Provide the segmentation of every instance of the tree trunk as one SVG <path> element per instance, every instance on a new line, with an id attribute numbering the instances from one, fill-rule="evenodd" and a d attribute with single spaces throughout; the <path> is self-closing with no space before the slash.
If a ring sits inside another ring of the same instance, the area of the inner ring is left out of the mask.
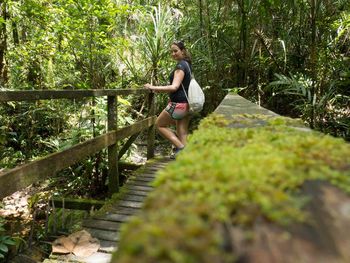
<path id="1" fill-rule="evenodd" d="M 207 35 L 207 39 L 210 49 L 209 48 L 210 54 L 209 53 L 210 57 L 214 62 L 214 50 L 212 38 L 212 29 L 211 25 L 212 23 L 210 15 L 209 1 L 207 0 L 206 3 L 206 11 L 208 30 Z"/>
<path id="2" fill-rule="evenodd" d="M 317 9 L 316 11 L 317 0 L 311 0 L 311 37 L 310 58 L 310 66 L 312 81 L 312 86 L 310 92 L 312 101 L 309 103 L 313 104 L 311 106 L 310 123 L 310 127 L 314 129 L 314 121 L 315 117 L 314 106 L 314 96 L 316 95 L 317 75 L 317 56 L 316 58 L 317 52 L 317 45 L 316 34 L 317 26 L 316 22 L 317 18 Z"/>
<path id="3" fill-rule="evenodd" d="M 1 4 L 0 2 L 0 16 L 3 20 L 3 23 L 0 23 L 0 85 L 4 85 L 6 84 L 8 80 L 7 71 L 6 60 L 7 40 L 6 30 L 7 12 L 6 3 L 2 2 Z"/>
<path id="4" fill-rule="evenodd" d="M 245 0 L 240 0 L 239 5 L 241 13 L 241 17 L 240 36 L 240 63 L 238 75 L 239 81 L 239 85 L 242 87 L 246 86 L 246 76 L 247 64 L 246 66 L 247 60 L 246 56 L 247 54 L 247 50 L 246 52 L 247 46 L 247 12 L 245 6 Z"/>
<path id="5" fill-rule="evenodd" d="M 17 23 L 13 21 L 12 23 L 12 27 L 13 43 L 16 45 L 20 44 L 19 43 L 19 36 L 17 27 Z"/>
<path id="6" fill-rule="evenodd" d="M 204 34 L 204 30 L 203 17 L 203 5 L 202 0 L 199 0 L 199 14 L 200 26 L 199 24 L 200 28 L 199 26 L 200 32 L 200 38 L 202 38 Z"/>

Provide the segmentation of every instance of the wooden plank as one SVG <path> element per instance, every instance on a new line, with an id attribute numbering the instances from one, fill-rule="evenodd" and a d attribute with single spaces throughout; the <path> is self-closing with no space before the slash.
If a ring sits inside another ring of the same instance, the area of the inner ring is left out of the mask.
<path id="1" fill-rule="evenodd" d="M 235 115 L 248 114 L 256 114 L 270 116 L 279 116 L 273 112 L 255 104 L 248 100 L 238 95 L 228 94 L 223 100 L 220 104 L 215 110 L 214 113 L 222 115 L 229 121 L 234 119 Z M 249 120 L 249 122 L 235 122 L 231 123 L 229 127 L 234 128 L 257 127 L 264 125 L 266 125 L 266 121 L 259 119 L 255 119 L 253 120 Z"/>
<path id="2" fill-rule="evenodd" d="M 141 121 L 137 122 L 132 125 L 122 128 L 117 131 L 116 137 L 117 141 L 124 139 L 133 135 L 134 134 L 139 132 L 149 127 L 154 124 L 156 120 L 156 116 L 151 116 L 153 117 L 150 117 Z"/>
<path id="3" fill-rule="evenodd" d="M 108 214 L 101 216 L 97 217 L 93 217 L 93 218 L 98 219 L 109 221 L 118 222 L 123 223 L 121 222 L 126 222 L 130 219 L 131 215 L 130 214 L 124 215 L 126 214 Z"/>
<path id="4" fill-rule="evenodd" d="M 88 97 L 111 96 L 119 96 L 133 94 L 148 94 L 150 91 L 146 89 L 111 89 L 107 90 L 43 90 L 21 91 L 0 91 L 0 102 L 17 101 L 30 101 L 52 99 L 76 99 Z"/>
<path id="5" fill-rule="evenodd" d="M 148 191 L 134 190 L 129 190 L 128 193 L 129 194 L 141 196 L 146 196 L 148 195 Z"/>
<path id="6" fill-rule="evenodd" d="M 142 181 L 148 183 L 150 183 L 154 181 L 154 178 L 148 177 L 139 176 L 137 177 L 131 177 L 127 180 L 134 181 Z"/>
<path id="7" fill-rule="evenodd" d="M 109 231 L 97 229 L 85 228 L 93 237 L 99 239 L 101 242 L 101 240 L 112 241 L 119 241 L 119 232 L 115 231 Z"/>
<path id="8" fill-rule="evenodd" d="M 92 208 L 97 209 L 101 208 L 105 203 L 105 201 L 87 199 L 83 199 L 65 198 L 61 198 L 53 197 L 54 204 L 56 208 L 60 208 L 64 207 L 65 209 L 84 210 L 91 210 Z"/>
<path id="9" fill-rule="evenodd" d="M 147 176 L 139 176 L 136 178 L 140 181 L 153 182 L 156 178 L 157 177 Z M 128 180 L 137 180 L 135 179 L 131 178 Z"/>
<path id="10" fill-rule="evenodd" d="M 99 251 L 102 252 L 108 253 L 112 253 L 117 250 L 117 243 L 118 242 L 114 241 L 101 240 L 100 243 L 100 247 Z"/>
<path id="11" fill-rule="evenodd" d="M 121 200 L 130 201 L 143 202 L 145 198 L 145 196 L 133 195 L 129 195 L 131 194 L 127 195 L 126 195 L 121 198 Z"/>
<path id="12" fill-rule="evenodd" d="M 169 163 L 163 163 L 165 164 L 161 163 L 159 164 L 155 164 L 151 166 L 155 168 L 161 169 L 165 168 L 168 164 Z"/>
<path id="13" fill-rule="evenodd" d="M 4 172 L 0 173 L 0 199 L 1 199 L 39 180 L 44 179 L 69 166 L 113 144 L 117 141 L 125 138 L 150 126 L 156 120 L 155 116 L 154 116 L 116 131 L 112 131 L 74 146 L 61 152 L 54 153 L 40 159 Z"/>
<path id="14" fill-rule="evenodd" d="M 121 206 L 117 204 L 118 205 L 112 206 L 110 212 L 111 216 L 113 214 L 130 215 L 135 215 L 139 210 L 138 208 L 126 207 Z"/>
<path id="15" fill-rule="evenodd" d="M 118 156 L 118 160 L 120 160 L 124 154 L 125 154 L 132 144 L 136 139 L 139 136 L 140 132 L 138 132 L 131 136 L 128 140 L 123 146 L 120 150 Z"/>
<path id="16" fill-rule="evenodd" d="M 0 173 L 0 199 L 13 193 L 37 181 L 45 178 L 56 173 L 57 172 L 105 148 L 116 141 L 116 134 L 114 131 L 99 136 L 95 138 L 79 144 L 60 152 L 54 153 L 40 159 L 4 172 Z"/>
<path id="17" fill-rule="evenodd" d="M 149 187 L 151 190 L 155 188 L 154 187 L 148 184 L 150 183 L 142 181 L 137 181 L 131 180 L 127 182 L 127 185 L 134 186 Z"/>
<path id="18" fill-rule="evenodd" d="M 119 160 L 118 165 L 120 170 L 135 170 L 141 167 L 143 165 L 139 164 L 131 163 L 120 161 Z"/>
<path id="19" fill-rule="evenodd" d="M 44 263 L 95 263 L 108 263 L 110 262 L 112 258 L 112 254 L 100 252 L 96 252 L 91 255 L 91 256 L 83 258 L 75 256 L 74 254 L 70 254 L 62 255 L 51 254 L 49 259 L 45 259 Z M 29 260 L 31 261 L 19 261 L 22 263 L 36 262 L 38 261 L 33 261 L 33 259 Z"/>
<path id="20" fill-rule="evenodd" d="M 153 190 L 154 189 L 149 187 L 143 186 L 129 185 L 125 185 L 125 187 L 126 189 L 140 191 L 149 192 Z"/>
<path id="21" fill-rule="evenodd" d="M 118 206 L 119 205 L 123 207 L 139 208 L 141 208 L 143 204 L 142 202 L 130 201 L 125 201 L 121 200 L 118 202 Z"/>
<path id="22" fill-rule="evenodd" d="M 147 192 L 147 193 L 154 190 L 155 189 L 147 186 L 134 185 L 130 184 L 127 184 L 123 186 L 125 187 L 125 188 L 130 191 L 140 191 Z"/>
<path id="23" fill-rule="evenodd" d="M 151 172 L 156 172 L 162 169 L 159 167 L 148 167 L 146 170 L 146 171 Z"/>
<path id="24" fill-rule="evenodd" d="M 145 178 L 155 179 L 157 176 L 153 173 L 145 173 L 147 174 L 138 175 L 138 178 L 142 178 L 140 177 Z"/>
<path id="25" fill-rule="evenodd" d="M 121 223 L 117 222 L 101 220 L 102 219 L 85 219 L 83 222 L 83 227 L 86 227 L 90 229 L 98 229 L 112 231 L 116 231 L 120 229 Z"/>

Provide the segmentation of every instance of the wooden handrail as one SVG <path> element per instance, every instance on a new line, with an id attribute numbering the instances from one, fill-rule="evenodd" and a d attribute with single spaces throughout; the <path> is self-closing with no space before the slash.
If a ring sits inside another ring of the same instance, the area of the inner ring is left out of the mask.
<path id="1" fill-rule="evenodd" d="M 0 102 L 17 101 L 30 101 L 52 99 L 75 99 L 89 97 L 112 96 L 117 96 L 133 94 L 147 94 L 151 92 L 147 89 L 111 89 L 99 90 L 94 89 L 90 90 L 41 90 L 19 91 L 0 91 Z"/>
<path id="2" fill-rule="evenodd" d="M 108 96 L 108 132 L 99 136 L 73 146 L 68 149 L 48 155 L 39 159 L 0 173 L 0 199 L 5 197 L 41 179 L 44 179 L 53 174 L 78 162 L 91 155 L 96 153 L 104 148 L 108 148 L 109 186 L 109 190 L 110 194 L 119 190 L 118 153 L 117 142 L 131 136 L 140 133 L 142 130 L 147 129 L 148 140 L 147 158 L 153 157 L 154 143 L 154 126 L 156 119 L 154 115 L 154 94 L 146 89 L 124 89 L 122 90 L 67 90 L 33 91 L 0 91 L 0 102 L 19 101 L 28 101 L 48 99 L 72 99 L 88 97 L 104 96 Z M 117 120 L 117 96 L 130 94 L 148 94 L 149 117 L 132 125 L 120 129 L 116 126 Z"/>

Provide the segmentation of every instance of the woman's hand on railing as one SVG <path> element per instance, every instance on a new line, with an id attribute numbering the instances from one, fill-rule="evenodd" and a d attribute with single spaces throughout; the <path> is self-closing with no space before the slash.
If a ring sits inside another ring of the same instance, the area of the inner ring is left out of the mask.
<path id="1" fill-rule="evenodd" d="M 152 91 L 154 91 L 154 86 L 148 83 L 146 83 L 145 85 L 144 83 L 144 88 L 148 89 Z"/>

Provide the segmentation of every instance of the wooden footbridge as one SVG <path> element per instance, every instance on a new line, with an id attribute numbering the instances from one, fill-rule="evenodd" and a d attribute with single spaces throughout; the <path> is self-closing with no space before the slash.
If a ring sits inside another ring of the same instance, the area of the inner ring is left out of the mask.
<path id="1" fill-rule="evenodd" d="M 268 263 L 300 262 L 304 263 L 319 262 L 343 263 L 350 262 L 349 246 L 350 242 L 350 197 L 333 186 L 318 182 L 307 182 L 302 189 L 309 197 L 311 201 L 308 208 L 312 216 L 313 224 L 294 227 L 290 232 L 288 238 L 279 228 L 264 222 L 258 223 L 252 231 L 257 235 L 255 241 L 249 243 L 245 237 L 247 233 L 233 225 L 225 227 L 225 249 L 233 252 L 238 256 L 234 262 L 251 262 Z M 101 91 L 92 90 L 86 91 L 0 92 L 0 101 L 52 99 L 68 98 L 69 99 L 98 96 L 107 96 L 108 112 L 108 133 L 100 136 L 61 152 L 52 154 L 41 159 L 1 173 L 0 178 L 0 199 L 40 179 L 44 179 L 62 169 L 69 166 L 82 159 L 107 147 L 108 149 L 109 177 L 109 188 L 110 194 L 119 191 L 119 184 L 117 160 L 132 142 L 140 131 L 147 129 L 148 138 L 147 157 L 150 159 L 154 157 L 154 102 L 153 94 L 145 90 L 107 90 Z M 153 188 L 150 184 L 155 178 L 158 171 L 164 168 L 171 161 L 166 158 L 156 159 L 149 162 L 142 168 L 142 172 L 138 172 L 131 176 L 122 189 L 120 197 L 116 202 L 104 207 L 103 212 L 95 214 L 83 222 L 84 229 L 88 231 L 93 237 L 98 238 L 101 246 L 98 252 L 87 258 L 81 259 L 73 255 L 65 256 L 52 255 L 44 263 L 55 262 L 67 262 L 106 263 L 111 261 L 111 253 L 118 248 L 119 232 L 122 224 L 129 221 L 130 217 L 141 211 L 143 202 Z M 117 96 L 125 95 L 132 93 L 142 93 L 148 98 L 149 114 L 148 118 L 133 125 L 121 128 L 115 126 L 117 118 L 116 104 Z M 258 106 L 236 95 L 227 95 L 215 112 L 230 120 L 234 114 L 255 114 L 259 116 L 278 116 L 275 113 Z M 257 127 L 264 125 L 264 119 L 256 119 L 248 124 Z M 117 141 L 131 137 L 122 149 L 118 149 Z M 247 124 L 233 123 L 230 128 L 242 128 Z M 306 128 L 299 128 L 308 132 Z"/>
<path id="2" fill-rule="evenodd" d="M 123 187 L 124 192 L 120 199 L 114 204 L 108 207 L 106 212 L 88 219 L 84 221 L 83 226 L 92 236 L 99 239 L 101 247 L 100 247 L 99 251 L 103 253 L 110 253 L 116 250 L 118 245 L 120 227 L 122 223 L 127 222 L 131 215 L 135 215 L 142 207 L 144 199 L 146 198 L 149 192 L 153 190 L 153 188 L 150 184 L 155 178 L 157 171 L 165 167 L 171 159 L 167 158 L 162 158 L 145 165 L 142 169 L 142 173 L 138 173 L 130 177 L 129 179 Z M 101 256 L 109 258 L 109 255 L 103 255 Z"/>
<path id="3" fill-rule="evenodd" d="M 0 200 L 7 196 L 36 182 L 45 179 L 66 168 L 106 148 L 108 152 L 108 187 L 110 195 L 120 191 L 120 181 L 118 167 L 118 161 L 128 149 L 140 133 L 145 130 L 147 134 L 147 159 L 154 158 L 155 124 L 156 117 L 155 113 L 154 94 L 145 89 L 123 89 L 121 90 L 57 90 L 35 91 L 6 91 L 0 92 L 0 102 L 69 99 L 73 101 L 87 98 L 106 97 L 108 118 L 107 133 L 83 142 L 65 150 L 51 154 L 42 158 L 0 173 Z M 93 257 L 91 262 L 108 262 L 111 251 L 115 250 L 118 238 L 118 233 L 121 223 L 124 222 L 142 206 L 143 199 L 152 188 L 148 185 L 153 179 L 157 170 L 164 166 L 169 160 L 163 159 L 154 161 L 146 166 L 145 174 L 130 178 L 124 187 L 124 195 L 117 205 L 111 207 L 111 211 L 104 215 L 86 220 L 83 226 L 101 241 L 101 253 Z M 127 127 L 117 127 L 118 115 L 118 97 L 130 95 L 144 96 L 147 103 L 148 117 Z M 118 142 L 128 138 L 125 144 L 119 149 Z M 59 262 L 59 260 L 50 259 L 50 262 Z"/>
<path id="4" fill-rule="evenodd" d="M 49 259 L 45 259 L 44 263 L 72 262 L 101 263 L 108 263 L 111 261 L 112 253 L 117 250 L 121 225 L 129 220 L 131 216 L 136 215 L 141 209 L 146 196 L 154 189 L 150 184 L 155 178 L 158 171 L 166 166 L 171 160 L 168 158 L 157 158 L 141 168 L 142 172 L 139 171 L 135 174 L 131 176 L 122 188 L 122 195 L 115 202 L 110 204 L 103 208 L 103 212 L 85 219 L 83 223 L 84 230 L 90 233 L 92 237 L 97 238 L 99 241 L 100 247 L 97 252 L 88 257 L 83 258 L 75 256 L 74 254 L 66 255 L 51 254 Z"/>
<path id="5" fill-rule="evenodd" d="M 106 148 L 108 149 L 108 164 L 109 172 L 108 185 L 110 194 L 114 193 L 119 191 L 119 175 L 117 162 L 128 149 L 141 131 L 147 129 L 147 159 L 154 157 L 154 148 L 155 130 L 154 125 L 156 118 L 154 111 L 154 94 L 145 89 L 131 90 L 121 89 L 119 90 L 75 90 L 19 91 L 8 91 L 0 92 L 0 102 L 21 101 L 33 101 L 53 99 L 69 99 L 73 100 L 94 97 L 107 97 L 108 125 L 106 133 L 64 150 L 44 157 L 40 159 L 4 172 L 0 173 L 0 199 L 13 193 L 35 182 L 46 178 Z M 148 117 L 127 127 L 117 127 L 118 113 L 118 96 L 125 96 L 132 94 L 144 95 L 148 105 Z M 129 139 L 122 148 L 118 149 L 118 142 L 129 137 Z"/>

